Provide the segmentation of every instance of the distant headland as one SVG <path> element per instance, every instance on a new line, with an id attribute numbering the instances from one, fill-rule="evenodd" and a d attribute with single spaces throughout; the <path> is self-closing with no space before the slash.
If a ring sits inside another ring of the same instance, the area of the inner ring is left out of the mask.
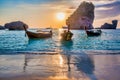
<path id="1" fill-rule="evenodd" d="M 28 26 L 26 23 L 25 23 L 21 21 L 16 21 L 8 23 L 7 22 L 4 26 L 0 26 L 0 29 L 4 29 L 15 30 L 24 30 L 24 26 L 23 28 L 24 24 L 27 30 Z"/>
<path id="2" fill-rule="evenodd" d="M 104 24 L 99 28 L 104 29 L 116 29 L 118 21 L 119 20 L 112 20 L 112 24 L 106 23 Z"/>

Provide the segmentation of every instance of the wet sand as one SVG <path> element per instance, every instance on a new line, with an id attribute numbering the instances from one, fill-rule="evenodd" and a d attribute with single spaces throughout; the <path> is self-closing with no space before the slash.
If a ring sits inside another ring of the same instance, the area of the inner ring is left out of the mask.
<path id="1" fill-rule="evenodd" d="M 4 55 L 0 55 L 0 80 L 120 80 L 120 75 L 119 77 L 120 71 L 120 55 L 118 54 L 90 54 L 87 52 L 88 53 L 78 54 L 71 54 L 67 55 L 63 54 L 44 54 L 26 54 Z"/>

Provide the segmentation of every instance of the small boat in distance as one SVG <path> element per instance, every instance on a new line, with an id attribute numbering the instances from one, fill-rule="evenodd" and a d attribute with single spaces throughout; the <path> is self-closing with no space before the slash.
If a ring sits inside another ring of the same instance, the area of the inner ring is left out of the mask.
<path id="1" fill-rule="evenodd" d="M 35 32 L 29 31 L 24 27 L 26 26 L 23 26 L 28 37 L 29 38 L 47 38 L 52 37 L 52 30 L 51 30 L 48 32 Z"/>
<path id="2" fill-rule="evenodd" d="M 87 36 L 97 36 L 101 35 L 102 31 L 100 29 L 98 30 L 94 29 L 90 30 L 87 30 L 86 26 L 85 29 Z"/>
<path id="3" fill-rule="evenodd" d="M 66 26 L 62 26 L 62 29 L 68 29 L 68 27 Z"/>

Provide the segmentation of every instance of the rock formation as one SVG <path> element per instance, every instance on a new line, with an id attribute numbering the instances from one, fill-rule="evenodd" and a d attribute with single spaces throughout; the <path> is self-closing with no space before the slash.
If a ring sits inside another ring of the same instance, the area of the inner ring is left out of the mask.
<path id="1" fill-rule="evenodd" d="M 72 29 L 84 29 L 84 27 L 85 25 L 88 29 L 92 29 L 94 27 L 92 26 L 94 19 L 94 8 L 95 8 L 93 4 L 90 2 L 84 2 L 86 1 L 82 2 L 75 12 L 69 17 L 68 18 L 66 21 L 66 24 Z"/>
<path id="2" fill-rule="evenodd" d="M 5 29 L 5 27 L 0 25 L 0 30 L 1 30 Z"/>
<path id="3" fill-rule="evenodd" d="M 28 27 L 28 25 L 20 21 L 14 21 L 16 22 L 7 23 L 5 24 L 5 28 L 8 28 L 10 30 L 24 30 L 24 26 L 23 28 L 24 24 L 27 29 Z"/>
<path id="4" fill-rule="evenodd" d="M 105 23 L 105 24 L 101 26 L 101 29 L 116 29 L 118 21 L 119 20 L 112 20 L 112 24 Z"/>

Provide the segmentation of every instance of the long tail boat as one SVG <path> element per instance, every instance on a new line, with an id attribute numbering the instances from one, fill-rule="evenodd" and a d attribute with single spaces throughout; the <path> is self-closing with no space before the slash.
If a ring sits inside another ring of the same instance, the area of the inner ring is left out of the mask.
<path id="1" fill-rule="evenodd" d="M 62 36 L 61 40 L 67 41 L 71 41 L 72 39 L 73 34 L 70 30 L 70 26 L 68 25 L 67 29 L 69 30 L 64 30 L 64 32 L 60 35 Z"/>
<path id="2" fill-rule="evenodd" d="M 87 36 L 97 36 L 101 35 L 102 31 L 100 30 L 87 30 L 86 26 L 85 29 Z"/>
<path id="3" fill-rule="evenodd" d="M 27 30 L 25 26 L 23 26 L 28 37 L 29 38 L 47 38 L 52 37 L 52 30 L 51 30 L 48 32 L 32 32 Z"/>
<path id="4" fill-rule="evenodd" d="M 86 32 L 88 36 L 97 36 L 101 35 L 101 30 L 87 30 Z"/>

